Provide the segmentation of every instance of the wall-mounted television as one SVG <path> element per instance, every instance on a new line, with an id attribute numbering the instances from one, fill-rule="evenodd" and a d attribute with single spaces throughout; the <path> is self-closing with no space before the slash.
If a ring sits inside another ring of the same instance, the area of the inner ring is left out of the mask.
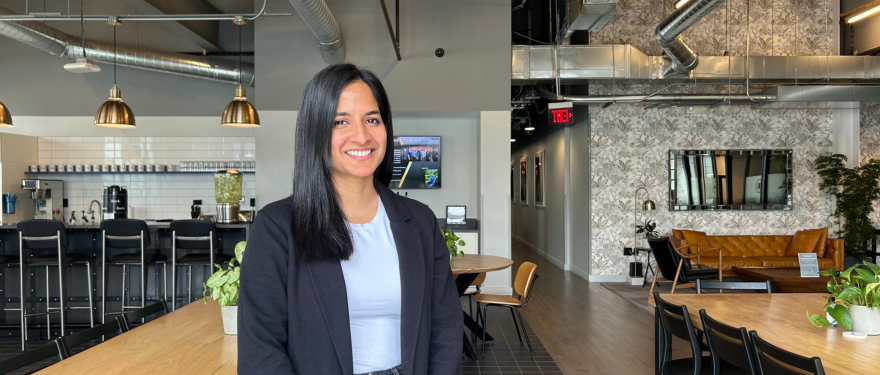
<path id="1" fill-rule="evenodd" d="M 792 150 L 669 150 L 669 208 L 673 211 L 704 210 L 792 210 Z"/>
<path id="2" fill-rule="evenodd" d="M 393 167 L 390 188 L 395 189 L 433 189 L 441 187 L 441 136 L 395 136 L 393 142 Z"/>

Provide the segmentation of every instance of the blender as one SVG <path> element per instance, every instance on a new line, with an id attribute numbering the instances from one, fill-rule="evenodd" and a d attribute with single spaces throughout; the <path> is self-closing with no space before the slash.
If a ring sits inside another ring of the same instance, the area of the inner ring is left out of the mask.
<path id="1" fill-rule="evenodd" d="M 219 223 L 233 223 L 238 222 L 239 211 L 240 209 L 239 204 L 242 194 L 242 175 L 239 171 L 232 169 L 217 171 L 214 176 L 216 206 L 217 210 L 216 221 Z"/>

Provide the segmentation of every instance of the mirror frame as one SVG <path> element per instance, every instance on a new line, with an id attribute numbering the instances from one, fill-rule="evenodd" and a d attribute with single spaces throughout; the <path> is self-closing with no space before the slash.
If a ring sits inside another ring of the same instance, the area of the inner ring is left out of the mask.
<path id="1" fill-rule="evenodd" d="M 791 211 L 793 206 L 793 170 L 792 166 L 793 156 L 793 149 L 766 149 L 762 150 L 668 150 L 668 186 L 669 190 L 668 201 L 669 211 Z M 788 184 L 787 195 L 787 204 L 744 204 L 722 205 L 682 205 L 676 204 L 676 156 L 695 156 L 697 155 L 723 156 L 734 155 L 787 155 L 785 166 Z"/>

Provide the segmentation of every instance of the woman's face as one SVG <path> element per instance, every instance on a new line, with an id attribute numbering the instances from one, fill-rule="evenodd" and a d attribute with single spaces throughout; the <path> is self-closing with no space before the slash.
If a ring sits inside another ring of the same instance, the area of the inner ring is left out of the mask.
<path id="1" fill-rule="evenodd" d="M 338 177 L 371 177 L 383 160 L 385 154 L 387 138 L 385 126 L 382 120 L 378 105 L 369 86 L 360 80 L 350 84 L 344 88 L 340 95 L 333 127 L 331 145 L 331 154 L 334 174 Z"/>

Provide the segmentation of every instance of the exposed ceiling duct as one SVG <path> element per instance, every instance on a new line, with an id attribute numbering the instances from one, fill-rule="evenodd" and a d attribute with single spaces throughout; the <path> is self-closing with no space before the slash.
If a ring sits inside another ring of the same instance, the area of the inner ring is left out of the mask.
<path id="1" fill-rule="evenodd" d="M 720 103 L 739 104 L 752 104 L 775 101 L 777 97 L 771 94 L 754 94 L 750 95 L 738 94 L 729 95 L 709 94 L 674 94 L 642 95 L 598 95 L 594 96 L 560 95 L 559 96 L 539 86 L 535 86 L 535 91 L 542 97 L 551 101 L 570 101 L 576 104 L 633 103 L 661 103 L 673 105 L 711 105 Z"/>
<path id="2" fill-rule="evenodd" d="M 139 69 L 162 72 L 197 78 L 238 84 L 239 78 L 238 63 L 208 56 L 193 56 L 185 54 L 118 47 L 118 65 Z M 84 58 L 81 39 L 41 23 L 32 21 L 0 21 L 0 34 L 56 56 L 65 57 L 69 59 Z M 104 63 L 114 63 L 114 45 L 107 43 L 85 40 L 85 57 Z M 253 86 L 255 78 L 253 64 L 242 64 L 241 80 L 243 85 Z M 7 8 L 0 7 L 0 15 L 18 15 Z"/>
<path id="3" fill-rule="evenodd" d="M 696 0 L 676 10 L 656 27 L 655 32 L 656 39 L 661 48 L 665 51 L 672 61 L 672 69 L 685 77 L 698 66 L 698 58 L 696 54 L 685 42 L 680 34 L 692 26 L 722 3 L 725 0 Z"/>
<path id="4" fill-rule="evenodd" d="M 593 32 L 601 31 L 616 15 L 616 11 L 618 0 L 571 0 L 567 8 L 566 13 L 565 24 L 561 34 L 562 39 L 567 42 L 575 31 L 582 30 Z"/>
<path id="5" fill-rule="evenodd" d="M 339 25 L 330 11 L 324 0 L 288 0 L 291 4 L 317 38 L 319 42 L 323 60 L 329 64 L 333 64 L 340 63 L 345 61 L 345 52 L 344 43 Z"/>
<path id="6" fill-rule="evenodd" d="M 748 71 L 750 84 L 880 84 L 880 56 L 754 56 L 750 57 L 736 56 L 702 56 L 699 64 L 689 79 L 676 75 L 667 75 L 670 62 L 660 56 L 648 56 L 630 45 L 567 45 L 558 47 L 558 74 L 562 84 L 582 84 L 588 82 L 606 83 L 614 80 L 630 84 L 649 83 L 745 84 Z M 512 46 L 512 83 L 525 85 L 554 83 L 556 73 L 552 46 Z"/>

